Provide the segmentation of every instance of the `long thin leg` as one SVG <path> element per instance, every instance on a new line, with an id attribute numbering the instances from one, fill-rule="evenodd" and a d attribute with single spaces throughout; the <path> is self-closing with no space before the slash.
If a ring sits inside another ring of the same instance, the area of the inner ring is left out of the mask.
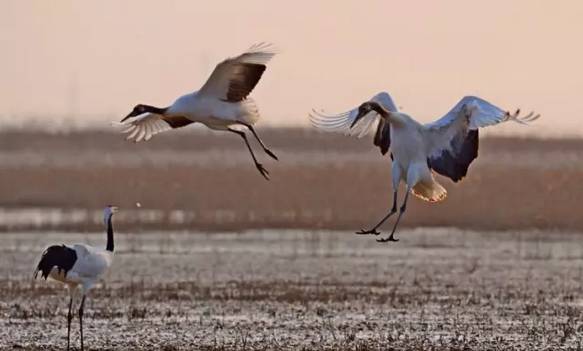
<path id="1" fill-rule="evenodd" d="M 396 238 L 395 240 L 394 235 L 397 227 L 402 216 L 406 209 L 407 201 L 410 192 L 410 188 L 408 186 L 407 190 L 403 203 L 400 209 L 399 214 L 395 223 L 392 231 L 389 237 L 384 239 L 383 238 L 379 239 L 377 239 L 377 243 L 378 242 L 399 241 Z"/>
<path id="2" fill-rule="evenodd" d="M 72 317 L 72 309 L 73 297 L 71 294 L 70 300 L 67 318 L 67 329 L 68 327 L 67 334 L 67 350 L 71 349 L 70 348 L 70 334 Z"/>
<path id="3" fill-rule="evenodd" d="M 83 323 L 82 323 L 84 307 L 85 297 L 87 296 L 83 295 L 80 306 L 79 311 L 79 315 L 80 331 L 81 351 L 85 350 L 84 349 L 83 329 Z"/>
<path id="4" fill-rule="evenodd" d="M 391 209 L 387 215 L 376 225 L 371 229 L 370 230 L 366 230 L 362 229 L 358 232 L 355 233 L 361 235 L 368 234 L 372 234 L 377 235 L 381 234 L 377 230 L 384 222 L 394 214 L 397 212 L 397 190 L 395 190 L 393 194 L 393 205 Z"/>
<path id="5" fill-rule="evenodd" d="M 256 132 L 253 126 L 248 124 L 242 124 L 245 126 L 252 132 L 254 136 L 261 146 L 266 153 L 271 157 L 276 160 L 278 160 L 278 158 L 271 150 L 267 148 Z"/>
<path id="6" fill-rule="evenodd" d="M 232 129 L 228 129 L 228 130 L 241 136 L 245 142 L 246 145 L 251 155 L 256 167 L 263 176 L 265 179 L 269 180 L 269 173 L 257 160 L 252 149 L 244 132 Z"/>

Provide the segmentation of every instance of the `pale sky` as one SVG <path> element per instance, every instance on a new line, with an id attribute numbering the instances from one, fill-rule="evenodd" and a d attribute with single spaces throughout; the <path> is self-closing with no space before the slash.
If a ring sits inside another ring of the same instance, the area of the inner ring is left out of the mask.
<path id="1" fill-rule="evenodd" d="M 495 128 L 501 133 L 542 134 L 548 135 L 583 134 L 583 104 L 579 102 L 583 93 L 583 1 L 401 1 L 154 1 L 0 0 L 0 120 L 10 124 L 18 124 L 32 117 L 49 122 L 104 125 L 123 116 L 138 102 L 167 107 L 178 95 L 199 89 L 219 60 L 238 54 L 256 42 L 267 41 L 276 44 L 281 53 L 274 58 L 252 96 L 257 100 L 263 117 L 259 125 L 306 125 L 308 113 L 312 107 L 341 112 L 359 104 L 381 90 L 388 90 L 404 111 L 421 121 L 429 121 L 443 115 L 464 95 L 478 95 L 506 109 L 522 108 L 543 113 L 543 119 L 527 129 L 512 125 Z"/>

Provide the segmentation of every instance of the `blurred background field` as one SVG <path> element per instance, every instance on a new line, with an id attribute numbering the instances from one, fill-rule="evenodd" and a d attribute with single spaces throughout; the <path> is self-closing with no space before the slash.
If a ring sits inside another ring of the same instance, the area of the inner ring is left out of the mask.
<path id="1" fill-rule="evenodd" d="M 148 143 L 130 144 L 119 135 L 110 131 L 85 130 L 56 133 L 10 130 L 0 133 L 0 229 L 6 231 L 43 229 L 91 231 L 101 228 L 101 208 L 108 202 L 120 206 L 122 211 L 116 219 L 119 228 L 131 232 L 150 229 L 235 230 L 258 228 L 304 228 L 354 230 L 371 225 L 384 215 L 391 203 L 390 160 L 388 156 L 382 157 L 367 138 L 361 140 L 299 128 L 263 129 L 259 132 L 280 158 L 279 162 L 270 160 L 255 143 L 259 158 L 271 173 L 271 181 L 265 181 L 257 172 L 243 143 L 234 136 L 188 128 L 177 133 L 158 136 Z M 583 196 L 583 141 L 576 139 L 545 139 L 487 136 L 480 141 L 479 157 L 472 164 L 467 178 L 457 184 L 440 177 L 449 194 L 445 202 L 436 206 L 413 199 L 402 223 L 404 227 L 456 227 L 492 230 L 531 229 L 560 230 L 583 230 L 580 201 Z"/>

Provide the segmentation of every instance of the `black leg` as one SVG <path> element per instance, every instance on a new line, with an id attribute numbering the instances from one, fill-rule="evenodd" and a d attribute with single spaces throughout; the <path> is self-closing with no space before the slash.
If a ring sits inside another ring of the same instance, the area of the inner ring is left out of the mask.
<path id="1" fill-rule="evenodd" d="M 266 153 L 271 157 L 276 160 L 278 160 L 278 158 L 272 151 L 268 149 L 259 137 L 252 125 L 246 124 L 242 124 L 245 126 L 252 132 L 254 136 L 261 146 Z"/>
<path id="2" fill-rule="evenodd" d="M 263 176 L 265 179 L 269 180 L 269 173 L 257 160 L 249 143 L 245 133 L 244 132 L 232 129 L 228 129 L 228 130 L 241 136 L 245 142 L 246 145 L 251 155 L 256 167 Z"/>
<path id="3" fill-rule="evenodd" d="M 399 214 L 395 223 L 392 231 L 389 237 L 384 239 L 377 239 L 377 243 L 378 242 L 399 241 L 396 238 L 395 240 L 394 235 L 397 227 L 402 216 L 406 209 L 407 201 L 410 191 L 408 187 L 406 193 L 405 198 L 399 212 Z"/>
<path id="4" fill-rule="evenodd" d="M 82 322 L 84 309 L 85 295 L 83 295 L 80 306 L 79 311 L 79 315 L 80 331 L 81 351 L 85 350 L 84 349 L 83 329 L 83 324 Z"/>
<path id="5" fill-rule="evenodd" d="M 72 316 L 72 309 L 73 297 L 71 294 L 70 300 L 67 318 L 67 329 L 68 327 L 67 334 L 67 350 L 71 349 L 70 348 L 70 335 Z"/>
<path id="6" fill-rule="evenodd" d="M 395 190 L 393 194 L 393 205 L 389 213 L 375 226 L 371 229 L 367 230 L 362 229 L 358 232 L 355 233 L 361 235 L 370 234 L 378 235 L 381 233 L 376 230 L 384 223 L 384 222 L 394 214 L 397 212 L 397 191 Z"/>

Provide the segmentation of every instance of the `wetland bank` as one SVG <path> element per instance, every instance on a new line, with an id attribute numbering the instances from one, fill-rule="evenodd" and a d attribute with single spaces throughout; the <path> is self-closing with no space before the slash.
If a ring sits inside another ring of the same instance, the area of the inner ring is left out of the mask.
<path id="1" fill-rule="evenodd" d="M 256 350 L 338 349 L 342 350 L 427 349 L 578 349 L 582 347 L 583 293 L 580 282 L 583 277 L 583 250 L 579 244 L 583 238 L 581 233 L 549 233 L 540 231 L 492 232 L 440 228 L 401 231 L 399 245 L 383 245 L 348 232 L 285 230 L 246 231 L 241 233 L 145 232 L 138 235 L 119 233 L 115 264 L 102 284 L 92 291 L 86 307 L 86 344 L 90 349 L 211 350 L 235 349 Z M 61 349 L 66 338 L 66 305 L 63 288 L 54 282 L 48 284 L 31 281 L 32 263 L 44 245 L 51 242 L 86 242 L 99 245 L 103 234 L 54 233 L 3 233 L 0 295 L 0 349 L 52 350 Z M 73 346 L 78 335 L 73 328 Z"/>

